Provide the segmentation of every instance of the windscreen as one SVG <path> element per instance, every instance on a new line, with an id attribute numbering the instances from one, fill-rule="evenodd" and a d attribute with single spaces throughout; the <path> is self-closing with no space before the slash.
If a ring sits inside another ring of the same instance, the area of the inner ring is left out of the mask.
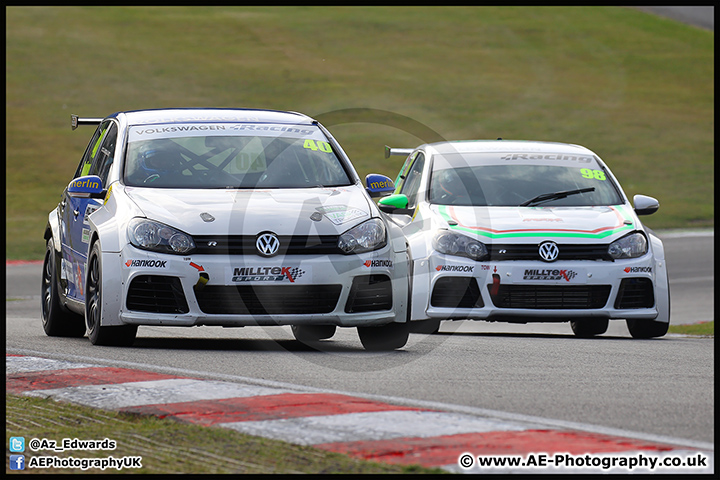
<path id="1" fill-rule="evenodd" d="M 327 138 L 316 125 L 254 124 L 205 124 L 177 124 L 134 126 L 129 129 L 124 181 L 127 185 L 141 187 L 199 189 L 215 188 L 260 189 L 341 186 L 351 184 L 349 176 Z"/>
<path id="2" fill-rule="evenodd" d="M 617 187 L 602 165 L 592 156 L 551 153 L 534 154 L 492 153 L 453 153 L 433 156 L 433 164 L 429 190 L 429 203 L 444 205 L 495 206 L 533 206 L 537 205 L 560 206 L 604 206 L 621 204 L 623 200 Z"/>

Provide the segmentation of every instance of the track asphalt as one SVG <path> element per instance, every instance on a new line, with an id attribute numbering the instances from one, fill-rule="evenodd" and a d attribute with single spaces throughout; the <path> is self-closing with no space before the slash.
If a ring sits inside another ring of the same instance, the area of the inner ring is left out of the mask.
<path id="1" fill-rule="evenodd" d="M 553 428 L 521 418 L 511 420 L 377 400 L 290 385 L 254 384 L 201 379 L 129 368 L 122 368 L 20 355 L 6 355 L 6 392 L 15 394 L 40 397 L 103 409 L 148 414 L 203 426 L 227 428 L 244 433 L 346 454 L 357 458 L 396 464 L 415 464 L 460 473 L 708 473 L 714 472 L 714 448 L 705 449 L 679 440 L 677 444 L 566 428 Z M 512 457 L 525 462 L 562 462 L 562 466 L 479 466 L 480 461 L 501 461 Z M 650 468 L 651 459 L 685 464 L 704 457 L 707 467 L 698 468 L 685 465 Z M 604 468 L 615 461 L 615 468 Z"/>

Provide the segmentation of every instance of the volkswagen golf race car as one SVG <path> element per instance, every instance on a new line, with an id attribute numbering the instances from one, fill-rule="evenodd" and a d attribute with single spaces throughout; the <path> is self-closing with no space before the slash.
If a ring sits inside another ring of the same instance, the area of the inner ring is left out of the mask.
<path id="1" fill-rule="evenodd" d="M 411 319 L 424 321 L 421 331 L 436 332 L 441 320 L 469 319 L 518 323 L 537 322 L 569 322 L 576 336 L 588 337 L 605 333 L 610 319 L 624 319 L 633 338 L 662 337 L 668 330 L 670 305 L 667 269 L 662 241 L 640 221 L 639 216 L 652 214 L 660 207 L 657 199 L 636 194 L 632 206 L 607 166 L 595 153 L 582 146 L 545 142 L 495 140 L 444 142 L 422 145 L 414 149 L 386 149 L 386 157 L 392 154 L 408 156 L 397 178 L 395 194 L 379 199 L 380 209 L 394 219 L 407 236 L 411 253 L 412 295 Z"/>
<path id="2" fill-rule="evenodd" d="M 382 215 L 371 197 L 394 191 L 392 179 L 379 175 L 368 175 L 364 187 L 348 158 L 332 135 L 318 122 L 302 114 L 264 110 L 222 109 L 168 109 L 120 112 L 101 119 L 72 116 L 73 126 L 92 125 L 97 127 L 57 208 L 50 213 L 44 237 L 47 243 L 42 282 L 42 316 L 44 331 L 51 336 L 88 336 L 93 345 L 132 345 L 139 325 L 168 326 L 247 326 L 290 325 L 297 340 L 309 342 L 332 337 L 338 327 L 356 327 L 363 346 L 371 351 L 401 348 L 408 339 L 407 317 L 409 289 L 407 244 L 400 229 Z"/>

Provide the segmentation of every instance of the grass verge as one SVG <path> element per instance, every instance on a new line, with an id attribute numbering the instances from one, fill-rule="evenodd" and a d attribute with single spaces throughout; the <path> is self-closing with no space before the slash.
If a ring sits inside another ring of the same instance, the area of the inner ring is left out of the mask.
<path id="1" fill-rule="evenodd" d="M 142 468 L 117 470 L 118 469 L 44 468 L 26 468 L 23 473 L 91 473 L 202 474 L 400 474 L 447 473 L 440 469 L 384 464 L 355 459 L 345 455 L 264 438 L 245 435 L 228 429 L 185 424 L 152 416 L 128 414 L 97 409 L 45 399 L 7 394 L 6 399 L 6 446 L 11 436 L 25 437 L 27 466 L 33 457 L 48 456 L 82 458 L 105 458 L 111 456 L 116 459 L 140 456 Z M 58 452 L 51 450 L 30 451 L 26 446 L 33 438 L 53 440 L 61 444 L 63 439 L 100 440 L 107 438 L 117 443 L 115 450 L 75 451 Z M 10 470 L 8 463 L 6 473 L 19 473 Z"/>
<path id="2" fill-rule="evenodd" d="M 89 129 L 70 130 L 69 115 L 102 116 L 121 110 L 173 107 L 236 107 L 293 110 L 316 116 L 343 109 L 357 108 L 390 111 L 413 119 L 451 140 L 496 138 L 555 141 L 580 144 L 592 149 L 611 167 L 629 197 L 639 193 L 659 198 L 661 211 L 642 220 L 652 229 L 713 227 L 714 216 L 714 33 L 623 7 L 83 7 L 15 6 L 6 8 L 6 256 L 11 259 L 40 259 L 44 254 L 43 229 L 71 177 L 93 132 Z M 371 171 L 395 177 L 403 159 L 383 159 L 383 146 L 413 147 L 425 140 L 377 121 L 354 121 L 328 126 L 350 156 L 362 178 Z"/>
<path id="3" fill-rule="evenodd" d="M 713 321 L 701 322 L 701 323 L 685 325 L 670 325 L 668 332 L 670 333 L 690 335 L 699 336 L 710 336 L 714 337 L 714 319 Z"/>

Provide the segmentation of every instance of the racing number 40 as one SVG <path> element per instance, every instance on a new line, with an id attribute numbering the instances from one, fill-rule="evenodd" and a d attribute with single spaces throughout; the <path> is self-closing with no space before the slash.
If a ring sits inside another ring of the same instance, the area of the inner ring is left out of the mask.
<path id="1" fill-rule="evenodd" d="M 329 143 L 322 141 L 315 141 L 311 139 L 307 139 L 304 143 L 304 148 L 313 150 L 314 151 L 320 150 L 327 153 L 331 153 L 332 149 Z"/>

